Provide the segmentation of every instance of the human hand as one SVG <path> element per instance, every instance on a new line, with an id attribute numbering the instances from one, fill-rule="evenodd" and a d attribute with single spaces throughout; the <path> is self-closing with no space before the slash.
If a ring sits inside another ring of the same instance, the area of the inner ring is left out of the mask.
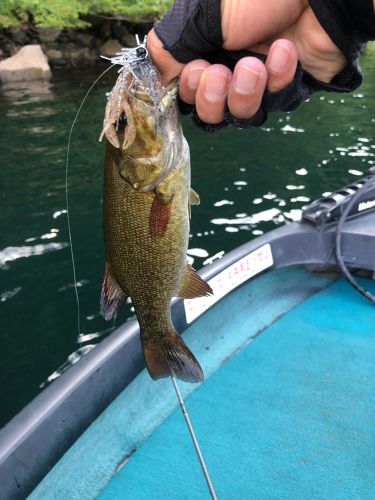
<path id="1" fill-rule="evenodd" d="M 247 49 L 267 56 L 265 63 L 255 57 L 244 57 L 236 64 L 233 73 L 227 67 L 220 64 L 210 64 L 204 59 L 197 59 L 185 64 L 176 61 L 169 52 L 164 49 L 154 30 L 149 33 L 147 43 L 150 54 L 166 83 L 180 74 L 180 97 L 184 102 L 195 105 L 199 118 L 206 123 L 213 124 L 222 122 L 226 105 L 233 115 L 241 119 L 249 119 L 256 113 L 260 105 L 265 91 L 274 92 L 281 90 L 293 80 L 298 59 L 303 68 L 319 80 L 327 83 L 346 66 L 345 58 L 320 25 L 309 5 L 307 0 L 251 0 L 221 0 L 221 26 L 223 41 L 222 48 L 229 50 Z"/>

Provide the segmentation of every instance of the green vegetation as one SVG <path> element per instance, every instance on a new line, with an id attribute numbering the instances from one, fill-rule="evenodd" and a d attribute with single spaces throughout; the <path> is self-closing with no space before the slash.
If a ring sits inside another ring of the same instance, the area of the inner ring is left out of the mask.
<path id="1" fill-rule="evenodd" d="M 18 26 L 23 23 L 30 22 L 39 27 L 60 28 L 77 28 L 87 26 L 88 23 L 84 20 L 85 16 L 90 15 L 97 15 L 120 16 L 125 17 L 130 20 L 151 20 L 160 16 L 171 4 L 173 0 L 52 0 L 1 0 L 0 5 L 0 27 L 6 28 Z"/>
<path id="2" fill-rule="evenodd" d="M 371 41 L 373 42 L 369 42 L 365 51 L 365 55 L 369 55 L 374 56 L 375 54 L 375 42 Z"/>

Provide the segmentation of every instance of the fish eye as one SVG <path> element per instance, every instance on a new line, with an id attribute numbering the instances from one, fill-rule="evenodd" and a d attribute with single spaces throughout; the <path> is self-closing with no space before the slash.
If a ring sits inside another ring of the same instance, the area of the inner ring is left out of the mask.
<path id="1" fill-rule="evenodd" d="M 124 112 L 122 112 L 117 122 L 116 123 L 116 127 L 115 127 L 118 132 L 123 133 L 127 124 L 127 120 L 126 116 Z"/>

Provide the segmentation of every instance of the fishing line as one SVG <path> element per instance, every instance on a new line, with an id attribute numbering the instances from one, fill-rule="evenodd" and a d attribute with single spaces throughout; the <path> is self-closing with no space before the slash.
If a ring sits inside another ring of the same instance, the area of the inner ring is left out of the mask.
<path id="1" fill-rule="evenodd" d="M 80 311 L 80 304 L 76 274 L 75 260 L 72 240 L 72 236 L 70 218 L 69 205 L 68 182 L 69 163 L 71 139 L 73 130 L 79 115 L 84 104 L 88 96 L 94 87 L 103 76 L 111 69 L 116 65 L 111 65 L 99 75 L 90 87 L 86 93 L 76 113 L 69 131 L 67 147 L 65 170 L 65 202 L 67 214 L 67 219 L 68 233 L 71 257 L 72 262 L 72 266 L 74 285 L 75 294 L 77 306 L 77 320 L 78 338 L 81 332 Z"/>
<path id="2" fill-rule="evenodd" d="M 71 139 L 73 130 L 81 110 L 89 94 L 97 83 L 110 69 L 120 63 L 125 68 L 125 55 L 120 53 L 113 58 L 108 58 L 112 63 L 110 67 L 103 71 L 90 87 L 86 93 L 76 113 L 69 132 L 67 148 L 65 172 L 65 191 L 67 218 L 69 241 L 71 255 L 74 286 L 77 308 L 77 319 L 78 339 L 81 333 L 80 310 L 80 305 L 76 272 L 75 261 L 70 220 L 68 185 L 69 162 Z M 196 436 L 175 377 L 172 371 L 171 377 L 174 388 L 186 423 L 196 451 L 212 500 L 217 500 L 217 497 Z M 136 36 L 137 43 L 145 49 L 145 40 L 141 45 L 138 36 Z M 133 50 L 137 57 L 139 58 L 137 51 Z"/>
<path id="3" fill-rule="evenodd" d="M 197 439 L 184 402 L 182 395 L 180 391 L 175 377 L 173 373 L 171 375 L 172 382 L 179 402 L 179 403 L 191 437 L 199 460 L 206 481 L 212 500 L 217 500 L 217 496 L 214 489 L 209 473 L 202 454 L 199 444 Z"/>

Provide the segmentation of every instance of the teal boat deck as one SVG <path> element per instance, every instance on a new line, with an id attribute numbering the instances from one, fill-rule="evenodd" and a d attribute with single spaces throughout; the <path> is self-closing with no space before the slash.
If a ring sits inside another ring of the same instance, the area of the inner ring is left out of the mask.
<path id="1" fill-rule="evenodd" d="M 288 269 L 267 274 L 243 286 L 209 311 L 188 330 L 200 329 L 200 334 L 188 331 L 185 338 L 201 360 L 196 349 L 200 343 L 205 371 L 211 376 L 188 397 L 186 403 L 206 460 L 219 499 L 255 498 L 260 499 L 370 499 L 375 497 L 375 308 L 341 279 L 333 282 L 299 269 Z M 127 499 L 204 499 L 209 497 L 201 470 L 179 409 L 166 416 L 176 404 L 170 380 L 150 383 L 143 372 L 95 422 L 37 488 L 30 498 L 98 498 L 102 500 Z M 270 292 L 275 275 L 284 292 L 273 299 Z M 238 314 L 239 300 L 246 309 L 250 300 L 253 305 L 248 314 Z M 370 290 L 375 291 L 374 283 L 362 281 Z M 195 387 L 181 383 L 185 393 Z M 243 346 L 234 356 L 235 342 Z M 230 358 L 220 368 L 216 369 L 225 359 L 225 351 Z"/>

